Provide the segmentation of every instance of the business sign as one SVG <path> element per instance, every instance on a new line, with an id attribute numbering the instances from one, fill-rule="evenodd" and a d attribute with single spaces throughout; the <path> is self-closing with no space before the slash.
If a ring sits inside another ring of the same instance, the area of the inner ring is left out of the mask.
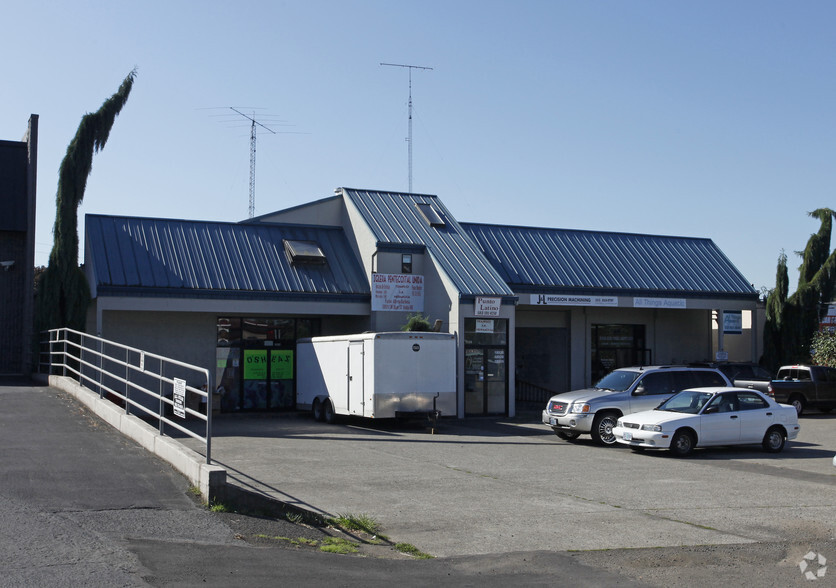
<path id="1" fill-rule="evenodd" d="M 391 311 L 424 312 L 424 291 L 423 276 L 410 274 L 386 274 L 374 273 L 372 277 L 372 311 Z"/>
<path id="2" fill-rule="evenodd" d="M 613 307 L 618 306 L 618 297 L 614 296 L 595 296 L 573 295 L 533 294 L 530 297 L 530 304 L 535 305 L 579 306 L 600 306 Z"/>
<path id="3" fill-rule="evenodd" d="M 742 334 L 742 311 L 723 311 L 723 334 Z"/>
<path id="4" fill-rule="evenodd" d="M 475 323 L 475 333 L 494 333 L 494 321 L 489 319 L 476 319 Z"/>
<path id="5" fill-rule="evenodd" d="M 674 309 L 686 309 L 686 299 L 659 298 L 643 297 L 634 297 L 633 302 L 633 306 L 636 308 L 651 308 Z"/>
<path id="6" fill-rule="evenodd" d="M 186 418 L 185 408 L 186 392 L 186 381 L 178 378 L 173 378 L 173 411 L 175 415 L 180 418 Z"/>
<path id="7" fill-rule="evenodd" d="M 497 317 L 500 315 L 501 299 L 500 297 L 476 297 L 474 308 L 474 312 L 476 316 L 486 316 Z"/>

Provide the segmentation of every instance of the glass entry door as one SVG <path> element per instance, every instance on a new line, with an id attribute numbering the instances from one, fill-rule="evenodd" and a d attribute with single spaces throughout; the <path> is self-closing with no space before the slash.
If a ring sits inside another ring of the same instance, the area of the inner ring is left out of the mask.
<path id="1" fill-rule="evenodd" d="M 243 385 L 242 410 L 271 410 L 292 409 L 294 405 L 293 374 L 293 359 L 294 351 L 290 349 L 283 349 L 262 348 L 260 349 L 243 349 Z"/>
<path id="2" fill-rule="evenodd" d="M 465 415 L 494 415 L 507 413 L 507 366 L 505 349 L 478 347 L 465 348 Z"/>

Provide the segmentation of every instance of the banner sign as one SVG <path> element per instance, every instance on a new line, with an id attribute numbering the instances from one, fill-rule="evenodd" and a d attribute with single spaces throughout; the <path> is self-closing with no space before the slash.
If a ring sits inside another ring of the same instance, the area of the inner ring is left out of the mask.
<path id="1" fill-rule="evenodd" d="M 372 311 L 393 311 L 424 312 L 424 291 L 423 276 L 410 274 L 386 274 L 374 273 L 372 277 Z"/>
<path id="2" fill-rule="evenodd" d="M 574 295 L 531 294 L 530 297 L 530 304 L 535 305 L 581 306 L 600 306 L 613 307 L 618 306 L 618 297 L 614 296 L 596 296 Z"/>

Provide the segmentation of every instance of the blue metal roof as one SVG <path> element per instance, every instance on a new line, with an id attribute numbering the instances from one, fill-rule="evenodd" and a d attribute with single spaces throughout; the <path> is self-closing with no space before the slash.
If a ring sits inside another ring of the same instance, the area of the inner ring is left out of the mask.
<path id="1" fill-rule="evenodd" d="M 161 295 L 179 295 L 239 298 L 244 297 L 275 298 L 300 297 L 308 300 L 311 295 L 369 301 L 370 289 L 363 270 L 356 259 L 341 228 L 283 224 L 248 224 L 92 215 L 85 215 L 86 263 L 92 265 L 98 294 Z M 326 264 L 291 264 L 285 255 L 284 239 L 317 242 L 328 260 Z"/>
<path id="2" fill-rule="evenodd" d="M 564 292 L 669 296 L 747 298 L 757 299 L 758 294 L 745 278 L 710 239 L 658 236 L 618 233 L 461 223 L 461 227 L 476 241 L 484 254 L 505 282 L 517 292 Z"/>
<path id="3" fill-rule="evenodd" d="M 388 192 L 342 188 L 343 193 L 359 211 L 377 241 L 377 249 L 382 250 L 395 250 L 406 247 L 424 247 L 458 290 L 461 296 L 490 295 L 516 297 L 513 292 L 438 198 L 434 195 Z M 420 211 L 417 204 L 430 204 L 443 220 L 444 226 L 431 226 Z"/>

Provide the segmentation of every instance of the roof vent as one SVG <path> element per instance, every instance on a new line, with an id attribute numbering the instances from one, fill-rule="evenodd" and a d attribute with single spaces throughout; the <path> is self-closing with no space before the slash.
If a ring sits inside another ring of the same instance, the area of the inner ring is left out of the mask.
<path id="1" fill-rule="evenodd" d="M 445 227 L 445 222 L 441 216 L 433 207 L 431 203 L 417 203 L 416 205 L 428 223 L 432 227 Z"/>

